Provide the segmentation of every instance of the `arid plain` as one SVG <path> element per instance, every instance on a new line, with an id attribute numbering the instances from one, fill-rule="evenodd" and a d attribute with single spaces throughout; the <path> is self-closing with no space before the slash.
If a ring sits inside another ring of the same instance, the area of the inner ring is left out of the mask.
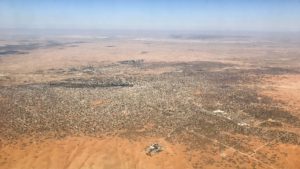
<path id="1" fill-rule="evenodd" d="M 282 168 L 297 169 L 300 165 L 300 42 L 292 35 L 273 36 L 247 35 L 240 36 L 208 35 L 189 35 L 185 34 L 155 37 L 90 36 L 86 35 L 76 36 L 39 36 L 30 38 L 21 36 L 0 39 L 0 169 L 149 169 L 160 168 L 164 169 L 203 168 L 264 168 L 277 169 Z M 145 155 L 145 147 L 157 142 L 163 147 L 163 151 L 152 156 Z"/>

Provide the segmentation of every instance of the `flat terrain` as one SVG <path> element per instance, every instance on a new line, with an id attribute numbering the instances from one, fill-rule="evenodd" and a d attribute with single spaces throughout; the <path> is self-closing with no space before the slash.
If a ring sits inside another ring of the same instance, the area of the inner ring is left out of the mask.
<path id="1" fill-rule="evenodd" d="M 42 168 L 57 169 L 100 169 L 146 169 L 161 168 L 166 169 L 199 168 L 261 168 L 278 169 L 282 168 L 295 169 L 300 165 L 300 42 L 278 38 L 245 36 L 235 37 L 206 37 L 189 38 L 173 36 L 166 38 L 136 38 L 73 36 L 44 37 L 42 38 L 17 38 L 12 39 L 2 38 L 0 42 L 0 169 L 38 169 Z M 145 148 L 156 142 L 163 147 L 163 151 L 152 156 L 146 155 Z"/>

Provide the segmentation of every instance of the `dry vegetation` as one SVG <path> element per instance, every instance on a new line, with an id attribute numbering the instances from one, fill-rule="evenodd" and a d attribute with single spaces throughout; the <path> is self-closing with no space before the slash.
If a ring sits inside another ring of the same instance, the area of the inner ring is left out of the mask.
<path id="1" fill-rule="evenodd" d="M 294 88 L 284 88 L 295 95 L 274 91 L 277 86 L 272 79 L 287 76 L 289 81 L 282 80 L 288 87 L 293 79 L 299 79 L 300 51 L 294 43 L 290 44 L 259 42 L 257 47 L 254 42 L 245 43 L 198 41 L 200 42 L 170 41 L 113 40 L 91 40 L 86 43 L 80 41 L 68 42 L 63 41 L 59 44 L 31 49 L 20 47 L 29 53 L 0 53 L 0 137 L 1 141 L 0 168 L 21 168 L 26 163 L 26 168 L 189 168 L 297 168 L 300 164 L 297 156 L 300 152 L 300 120 L 299 109 L 290 106 L 296 105 L 299 98 L 299 83 L 295 83 Z M 160 142 L 165 148 L 163 152 L 152 157 L 143 154 L 143 148 L 156 141 Z M 52 150 L 42 148 L 53 145 Z M 67 153 L 75 148 L 75 152 Z M 116 150 L 117 145 L 122 148 Z M 44 155 L 50 151 L 50 155 Z M 46 159 L 47 163 L 41 163 Z"/>

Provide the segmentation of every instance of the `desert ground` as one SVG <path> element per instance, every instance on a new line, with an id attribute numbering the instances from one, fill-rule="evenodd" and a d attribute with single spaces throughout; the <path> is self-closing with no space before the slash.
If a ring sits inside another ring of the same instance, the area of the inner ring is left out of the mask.
<path id="1" fill-rule="evenodd" d="M 175 35 L 150 37 L 69 35 L 35 36 L 0 36 L 0 169 L 161 169 L 225 169 L 234 168 L 298 169 L 300 164 L 300 41 L 293 36 L 284 35 L 280 36 L 247 35 L 243 36 L 215 36 L 210 35 L 184 36 Z M 146 152 L 147 147 L 155 143 L 161 145 L 162 151 L 149 156 Z"/>

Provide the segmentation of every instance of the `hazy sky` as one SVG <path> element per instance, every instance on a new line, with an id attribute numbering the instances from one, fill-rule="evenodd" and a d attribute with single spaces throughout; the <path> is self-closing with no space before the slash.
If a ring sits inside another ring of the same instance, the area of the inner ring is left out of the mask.
<path id="1" fill-rule="evenodd" d="M 81 29 L 136 29 L 149 30 L 153 29 L 158 30 L 230 30 L 279 31 L 300 31 L 300 0 L 96 0 L 0 0 L 0 28 L 59 28 L 68 29 L 72 28 Z"/>

